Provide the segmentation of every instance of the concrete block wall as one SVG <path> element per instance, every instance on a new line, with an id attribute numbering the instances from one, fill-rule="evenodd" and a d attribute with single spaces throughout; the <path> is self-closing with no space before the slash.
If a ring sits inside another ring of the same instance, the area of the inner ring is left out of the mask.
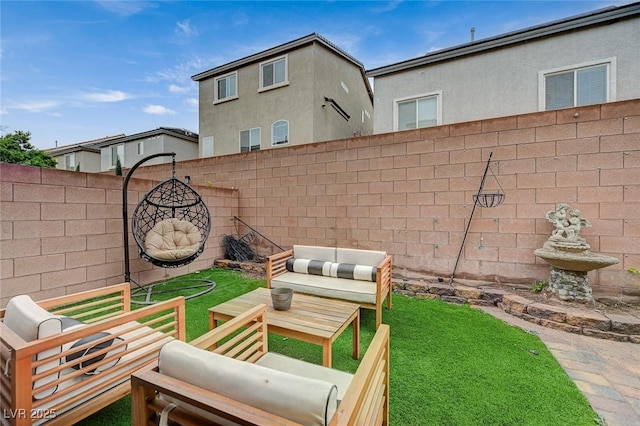
<path id="1" fill-rule="evenodd" d="M 0 164 L 0 305 L 4 306 L 11 297 L 20 294 L 29 294 L 37 300 L 115 284 L 124 281 L 124 262 L 122 212 L 122 177 L 7 164 Z M 218 236 L 233 232 L 229 217 L 238 214 L 238 191 L 205 186 L 196 188 L 206 201 L 212 215 L 212 229 L 204 252 L 197 260 L 185 267 L 169 269 L 155 267 L 139 258 L 133 235 L 129 236 L 132 279 L 143 284 L 196 270 L 210 267 L 223 253 Z M 157 182 L 135 178 L 129 182 L 128 208 L 130 217 L 139 201 Z M 166 179 L 171 174 L 165 174 L 159 179 Z"/>
<path id="2" fill-rule="evenodd" d="M 385 250 L 394 255 L 394 270 L 424 273 L 447 277 L 451 275 L 489 153 L 493 152 L 491 170 L 486 183 L 486 190 L 503 189 L 507 196 L 503 205 L 495 208 L 477 208 L 455 277 L 533 284 L 535 280 L 549 278 L 550 267 L 532 254 L 549 237 L 552 227 L 544 215 L 561 202 L 567 202 L 594 225 L 582 233 L 594 251 L 617 257 L 621 263 L 589 274 L 596 295 L 640 298 L 640 276 L 628 272 L 628 268 L 640 268 L 640 99 L 629 101 L 490 119 L 436 127 L 195 160 L 178 163 L 178 175 L 190 175 L 195 183 L 239 190 L 239 217 L 280 245 L 311 244 Z M 166 175 L 168 165 L 143 168 L 146 178 L 158 179 Z"/>

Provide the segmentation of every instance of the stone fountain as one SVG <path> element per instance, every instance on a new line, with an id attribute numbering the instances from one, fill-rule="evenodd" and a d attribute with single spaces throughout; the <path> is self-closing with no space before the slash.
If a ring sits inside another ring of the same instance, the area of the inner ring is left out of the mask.
<path id="1" fill-rule="evenodd" d="M 549 211 L 545 217 L 555 226 L 552 234 L 540 249 L 535 249 L 534 254 L 549 263 L 552 267 L 549 287 L 561 300 L 589 302 L 593 301 L 592 291 L 587 275 L 589 271 L 606 267 L 620 262 L 617 258 L 590 252 L 590 246 L 580 234 L 580 230 L 585 227 L 591 227 L 591 223 L 586 219 L 580 217 L 581 212 L 577 209 L 570 209 L 567 203 L 560 203 L 555 211 Z"/>

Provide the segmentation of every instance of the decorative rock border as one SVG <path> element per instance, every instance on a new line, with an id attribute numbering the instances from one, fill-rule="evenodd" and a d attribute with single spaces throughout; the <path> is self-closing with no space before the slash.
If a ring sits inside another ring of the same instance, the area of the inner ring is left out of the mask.
<path id="1" fill-rule="evenodd" d="M 452 303 L 500 307 L 507 313 L 536 324 L 564 331 L 603 339 L 640 344 L 640 317 L 602 313 L 591 310 L 587 310 L 544 304 L 510 293 L 508 289 L 468 285 L 450 285 L 443 283 L 434 283 L 426 281 L 400 278 L 393 278 L 392 283 L 394 293 L 420 298 L 437 299 Z"/>
<path id="2" fill-rule="evenodd" d="M 499 288 L 489 283 L 479 283 L 475 281 L 456 280 L 464 284 L 449 285 L 435 278 L 428 280 L 394 277 L 392 281 L 393 293 L 428 299 L 439 299 L 448 303 L 465 304 L 480 306 L 497 306 L 512 315 L 536 324 L 559 330 L 603 339 L 640 344 L 640 316 L 632 316 L 602 313 L 595 311 L 543 304 L 512 293 L 506 285 Z M 239 262 L 223 259 L 215 260 L 214 266 L 222 268 L 241 270 L 265 276 L 265 263 Z"/>

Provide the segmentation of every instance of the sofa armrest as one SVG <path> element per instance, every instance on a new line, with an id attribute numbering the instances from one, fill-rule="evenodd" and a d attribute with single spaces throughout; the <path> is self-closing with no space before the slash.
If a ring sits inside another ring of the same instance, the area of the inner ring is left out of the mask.
<path id="1" fill-rule="evenodd" d="M 155 397 L 160 393 L 223 418 L 239 424 L 267 426 L 302 426 L 297 423 L 224 396 L 158 373 L 156 369 L 143 369 L 133 373 L 131 378 L 132 390 L 132 425 L 137 426 L 147 426 L 150 421 L 157 424 L 157 412 L 162 412 L 168 404 L 168 402 Z M 204 425 L 216 425 L 217 423 L 178 406 L 169 412 L 168 419 L 182 423 L 181 424 Z"/>
<path id="2" fill-rule="evenodd" d="M 286 268 L 286 260 L 293 257 L 293 248 L 280 253 L 272 255 L 267 258 L 266 270 L 267 288 L 271 288 L 271 280 L 276 277 L 283 274 L 287 271 Z"/>
<path id="3" fill-rule="evenodd" d="M 345 397 L 340 404 L 336 413 L 330 422 L 330 426 L 337 426 L 358 424 L 375 425 L 389 425 L 389 343 L 390 329 L 388 325 L 382 323 L 378 328 L 350 384 L 345 393 Z"/>
<path id="4" fill-rule="evenodd" d="M 62 413 L 82 400 L 83 395 L 116 385 L 127 379 L 133 371 L 150 362 L 156 357 L 162 343 L 173 338 L 185 340 L 185 302 L 183 296 L 132 311 L 128 310 L 117 315 L 111 315 L 70 331 L 57 334 L 45 338 L 27 342 L 3 324 L 0 324 L 0 359 L 3 366 L 8 365 L 8 374 L 2 376 L 2 391 L 0 406 L 5 410 L 24 409 L 27 414 L 46 406 L 48 411 Z M 95 348 L 91 342 L 72 347 L 81 339 L 95 336 L 103 333 L 97 342 L 112 341 L 105 347 Z M 45 364 L 50 367 L 44 373 L 34 374 L 35 368 Z M 83 387 L 94 388 L 75 395 L 71 394 L 80 387 L 79 379 Z M 84 416 L 72 418 L 77 419 L 85 417 L 95 411 L 84 406 L 82 410 Z M 37 362 L 35 354 L 48 354 Z M 58 298 L 66 303 L 74 298 Z M 85 352 L 90 346 L 95 350 L 91 353 Z M 42 378 L 53 377 L 44 384 Z M 33 399 L 39 393 L 46 396 Z M 84 292 L 94 297 L 95 292 Z M 25 418 L 26 424 L 30 424 L 31 419 Z M 69 355 L 78 355 L 72 361 Z M 117 393 L 117 399 L 125 395 Z M 23 420 L 15 419 L 17 425 Z M 42 304 L 48 307 L 49 300 Z"/>
<path id="5" fill-rule="evenodd" d="M 201 336 L 189 342 L 193 346 L 203 349 L 211 350 L 216 353 L 228 356 L 245 361 L 254 362 L 268 351 L 268 342 L 266 314 L 267 309 L 265 304 L 260 304 L 248 310 L 240 315 L 213 329 Z M 222 344 L 218 345 L 219 342 L 233 334 L 242 328 L 246 328 L 243 332 L 238 334 L 226 341 Z"/>
<path id="6" fill-rule="evenodd" d="M 376 292 L 378 300 L 381 302 L 389 292 L 391 285 L 392 255 L 387 255 L 381 262 L 377 267 L 376 276 Z"/>
<path id="7" fill-rule="evenodd" d="M 105 318 L 122 314 L 131 310 L 130 283 L 125 283 L 99 288 L 36 302 L 43 308 L 55 314 L 69 316 L 87 322 L 95 322 Z"/>

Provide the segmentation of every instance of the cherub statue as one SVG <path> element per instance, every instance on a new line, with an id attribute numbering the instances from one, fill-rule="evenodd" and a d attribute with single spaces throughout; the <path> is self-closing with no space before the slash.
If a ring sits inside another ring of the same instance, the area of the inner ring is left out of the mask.
<path id="1" fill-rule="evenodd" d="M 555 211 L 551 211 L 547 212 L 546 218 L 553 224 L 555 228 L 552 232 L 552 237 L 563 237 L 566 231 L 566 229 L 569 225 L 569 221 L 567 219 L 567 213 L 569 206 L 565 203 L 560 203 L 557 207 Z"/>
<path id="2" fill-rule="evenodd" d="M 579 236 L 580 231 L 582 227 L 591 227 L 591 223 L 586 219 L 580 218 L 581 213 L 579 209 L 572 209 L 570 212 L 570 216 L 568 220 L 569 225 L 566 227 L 566 231 L 567 239 L 572 240 L 579 240 L 583 241 L 584 239 Z"/>

